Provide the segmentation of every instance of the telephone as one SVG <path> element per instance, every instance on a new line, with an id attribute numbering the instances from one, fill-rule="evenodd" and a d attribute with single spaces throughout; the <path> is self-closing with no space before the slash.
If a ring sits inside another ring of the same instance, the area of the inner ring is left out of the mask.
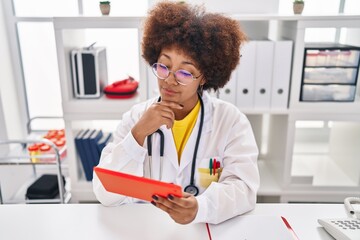
<path id="1" fill-rule="evenodd" d="M 360 198 L 356 197 L 349 197 L 344 200 L 345 207 L 353 217 L 351 218 L 345 218 L 323 219 L 318 219 L 319 224 L 323 226 L 327 232 L 331 235 L 337 240 L 360 240 L 360 209 L 355 209 L 352 205 L 357 203 L 360 204 Z"/>

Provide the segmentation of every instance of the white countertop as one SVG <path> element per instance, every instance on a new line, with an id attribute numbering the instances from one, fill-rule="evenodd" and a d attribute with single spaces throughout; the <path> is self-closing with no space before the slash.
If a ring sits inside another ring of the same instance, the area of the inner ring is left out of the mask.
<path id="1" fill-rule="evenodd" d="M 167 239 L 175 240 L 180 239 L 209 239 L 205 224 L 198 224 L 180 225 L 176 223 L 165 213 L 150 204 L 131 204 L 118 207 L 105 207 L 99 204 L 19 204 L 15 205 L 0 205 L 0 240 L 41 239 L 84 239 L 88 240 L 97 239 L 154 239 L 158 240 Z M 297 235 L 302 240 L 329 240 L 333 239 L 317 222 L 317 218 L 332 218 L 347 217 L 344 204 L 257 204 L 255 210 L 242 216 L 251 215 L 261 215 L 281 216 L 285 217 Z M 236 240 L 236 229 L 228 229 L 232 232 Z M 210 229 L 216 229 L 217 225 L 210 225 Z"/>

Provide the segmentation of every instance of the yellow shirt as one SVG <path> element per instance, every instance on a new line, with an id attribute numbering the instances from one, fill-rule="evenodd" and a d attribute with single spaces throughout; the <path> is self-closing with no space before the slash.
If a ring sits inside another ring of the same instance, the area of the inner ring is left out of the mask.
<path id="1" fill-rule="evenodd" d="M 200 108 L 200 101 L 198 101 L 196 105 L 190 113 L 183 119 L 178 121 L 176 119 L 174 122 L 172 129 L 173 136 L 175 143 L 178 155 L 178 160 L 180 163 L 181 155 L 182 153 L 187 141 L 191 134 L 193 128 L 194 128 L 196 121 Z"/>

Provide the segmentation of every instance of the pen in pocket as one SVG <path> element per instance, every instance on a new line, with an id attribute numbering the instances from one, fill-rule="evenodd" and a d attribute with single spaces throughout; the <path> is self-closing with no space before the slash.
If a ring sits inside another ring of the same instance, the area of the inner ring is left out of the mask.
<path id="1" fill-rule="evenodd" d="M 213 175 L 217 174 L 216 173 L 216 169 L 217 163 L 216 165 L 217 162 L 215 158 L 213 160 Z"/>

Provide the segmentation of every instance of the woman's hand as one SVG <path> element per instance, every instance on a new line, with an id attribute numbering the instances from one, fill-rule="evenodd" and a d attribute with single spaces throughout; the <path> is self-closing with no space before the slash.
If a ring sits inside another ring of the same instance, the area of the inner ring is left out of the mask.
<path id="1" fill-rule="evenodd" d="M 196 198 L 191 194 L 183 192 L 183 196 L 180 198 L 169 195 L 167 199 L 156 195 L 153 196 L 154 201 L 150 202 L 155 206 L 161 209 L 169 214 L 172 219 L 176 222 L 180 224 L 186 224 L 190 223 L 195 219 L 198 209 L 198 204 Z"/>
<path id="2" fill-rule="evenodd" d="M 154 132 L 158 129 L 163 125 L 167 125 L 167 128 L 171 128 L 174 122 L 175 116 L 173 109 L 181 109 L 184 107 L 178 103 L 166 101 L 160 101 L 162 102 L 157 102 L 151 105 L 149 108 L 142 116 L 132 129 L 132 133 L 138 144 L 142 146 L 146 137 Z"/>

